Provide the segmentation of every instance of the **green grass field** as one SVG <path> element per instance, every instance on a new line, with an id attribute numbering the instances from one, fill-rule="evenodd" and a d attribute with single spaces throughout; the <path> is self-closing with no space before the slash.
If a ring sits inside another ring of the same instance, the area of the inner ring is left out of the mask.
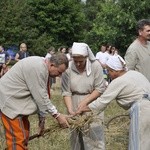
<path id="1" fill-rule="evenodd" d="M 114 100 L 106 109 L 105 112 L 105 136 L 106 142 L 105 140 L 106 146 L 106 150 L 127 150 L 128 138 L 128 134 L 129 118 L 125 116 L 115 118 L 115 116 L 127 113 L 127 112 L 118 106 Z M 57 122 L 49 115 L 47 115 L 46 122 L 46 128 L 50 128 L 52 132 L 45 133 L 44 137 L 36 138 L 34 139 L 29 141 L 29 145 L 28 146 L 30 150 L 69 150 L 69 133 L 70 135 L 69 129 L 62 129 L 57 126 Z M 66 111 L 61 95 L 60 89 L 58 84 L 55 89 L 56 90 L 51 93 L 52 95 L 52 99 L 53 103 L 57 106 L 58 110 L 62 113 L 66 113 Z M 33 115 L 29 117 L 31 127 L 31 131 L 30 136 L 36 134 L 37 132 L 38 122 L 37 115 Z M 3 128 L 1 121 L 0 122 L 0 150 L 4 150 L 5 146 L 5 138 Z M 112 119 L 110 118 L 114 118 L 115 119 L 110 120 Z"/>

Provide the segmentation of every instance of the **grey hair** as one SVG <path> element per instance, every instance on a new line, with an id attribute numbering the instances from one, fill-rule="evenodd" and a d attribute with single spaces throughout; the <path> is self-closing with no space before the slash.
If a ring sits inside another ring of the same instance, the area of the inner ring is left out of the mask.
<path id="1" fill-rule="evenodd" d="M 49 58 L 51 59 L 49 59 L 51 63 L 54 63 L 58 68 L 58 66 L 63 64 L 67 67 L 65 68 L 68 68 L 68 63 L 69 63 L 68 59 L 66 55 L 61 53 L 56 53 L 58 54 L 51 55 L 53 56 Z"/>
<path id="2" fill-rule="evenodd" d="M 136 30 L 138 33 L 139 30 L 143 30 L 144 26 L 148 25 L 149 27 L 150 25 L 150 19 L 142 19 L 137 22 Z"/>

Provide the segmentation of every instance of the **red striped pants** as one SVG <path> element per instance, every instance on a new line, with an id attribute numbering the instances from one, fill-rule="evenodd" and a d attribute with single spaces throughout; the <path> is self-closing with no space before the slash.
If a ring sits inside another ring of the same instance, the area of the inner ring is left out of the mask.
<path id="1" fill-rule="evenodd" d="M 1 117 L 4 127 L 5 132 L 6 140 L 7 147 L 6 150 L 25 150 L 29 149 L 27 147 L 29 137 L 29 133 L 30 125 L 28 120 L 28 116 L 19 116 L 14 119 L 11 119 L 6 116 L 2 113 L 1 112 Z"/>

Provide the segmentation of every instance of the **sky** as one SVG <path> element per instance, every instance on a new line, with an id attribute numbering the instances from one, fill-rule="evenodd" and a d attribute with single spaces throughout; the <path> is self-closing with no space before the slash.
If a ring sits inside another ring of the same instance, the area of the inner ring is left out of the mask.
<path id="1" fill-rule="evenodd" d="M 81 0 L 82 2 L 86 2 L 86 0 Z"/>

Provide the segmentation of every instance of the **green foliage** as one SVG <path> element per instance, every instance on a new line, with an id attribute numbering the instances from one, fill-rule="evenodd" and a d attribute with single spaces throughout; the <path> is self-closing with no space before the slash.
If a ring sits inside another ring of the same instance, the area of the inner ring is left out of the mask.
<path id="1" fill-rule="evenodd" d="M 136 35 L 135 29 L 136 23 L 139 19 L 145 18 L 149 18 L 149 14 L 150 10 L 149 6 L 150 2 L 148 0 L 144 1 L 140 0 L 138 2 L 135 0 L 125 0 L 127 1 L 122 0 L 118 0 L 114 1 L 115 0 L 111 0 L 100 3 L 99 4 L 99 9 L 97 12 L 96 17 L 93 22 L 91 31 L 86 35 L 86 41 L 92 45 L 94 50 L 97 49 L 98 52 L 98 46 L 102 43 L 109 43 L 114 45 L 119 48 L 119 49 L 123 55 L 124 54 L 126 49 L 135 37 Z M 94 42 L 97 41 L 96 43 Z"/>
<path id="2" fill-rule="evenodd" d="M 1 2 L 0 0 L 0 4 L 2 8 L 0 11 L 0 20 L 2 20 L 0 23 L 0 31 L 2 34 L 1 33 L 0 43 L 6 47 L 11 46 L 9 45 L 14 45 L 18 46 L 20 44 L 18 43 L 24 42 L 28 43 L 28 47 L 30 47 L 30 41 L 36 37 L 38 33 L 38 31 L 35 27 L 34 29 L 34 19 L 31 14 L 32 10 L 32 8 L 28 6 L 27 1 L 27 0 L 22 1 L 16 0 L 2 0 Z M 32 42 L 31 44 L 33 44 Z"/>
<path id="3" fill-rule="evenodd" d="M 0 11 L 0 19 L 2 20 L 0 23 L 0 31 L 2 34 L 0 38 L 0 42 L 5 46 L 14 45 L 18 45 L 22 42 L 26 42 L 28 46 L 30 52 L 36 55 L 40 55 L 44 56 L 48 48 L 52 45 L 58 47 L 62 45 L 71 46 L 74 41 L 78 41 L 84 37 L 84 33 L 82 31 L 85 18 L 81 8 L 82 8 L 82 4 L 77 0 L 50 0 L 52 1 L 46 0 L 25 0 L 21 1 L 17 0 L 2 0 L 0 3 L 2 8 Z"/>
<path id="4" fill-rule="evenodd" d="M 119 48 L 119 49 L 123 55 L 127 48 L 132 41 L 136 37 L 135 27 L 138 20 L 145 18 L 150 18 L 149 11 L 150 13 L 150 1 L 148 0 L 93 0 L 87 0 L 86 4 L 81 2 L 80 0 L 14 0 L 1 0 L 0 3 L 1 7 L 0 12 L 0 32 L 1 34 L 0 39 L 0 43 L 6 47 L 13 45 L 18 45 L 22 42 L 26 42 L 28 46 L 29 51 L 36 55 L 44 56 L 47 50 L 50 46 L 54 46 L 57 48 L 63 45 L 67 46 L 71 46 L 74 41 L 85 42 L 89 44 L 95 54 L 98 50 L 98 48 L 101 43 L 109 43 L 114 45 Z"/>
<path id="5" fill-rule="evenodd" d="M 81 11 L 82 4 L 81 6 L 77 1 L 73 0 L 53 1 L 46 0 L 48 1 L 42 0 L 42 1 L 33 0 L 30 2 L 30 6 L 34 7 L 34 11 L 33 13 L 36 24 L 36 28 L 38 29 L 39 33 L 39 37 L 37 41 L 37 42 L 45 45 L 41 45 L 41 46 L 41 50 L 43 47 L 47 48 L 51 45 L 53 45 L 56 47 L 58 47 L 62 45 L 71 46 L 74 41 L 76 41 L 81 38 L 81 33 L 82 25 L 84 21 L 84 15 Z M 35 44 L 39 46 L 40 46 L 39 44 Z M 44 44 L 43 42 L 44 39 Z M 37 49 L 39 48 L 38 46 Z"/>

